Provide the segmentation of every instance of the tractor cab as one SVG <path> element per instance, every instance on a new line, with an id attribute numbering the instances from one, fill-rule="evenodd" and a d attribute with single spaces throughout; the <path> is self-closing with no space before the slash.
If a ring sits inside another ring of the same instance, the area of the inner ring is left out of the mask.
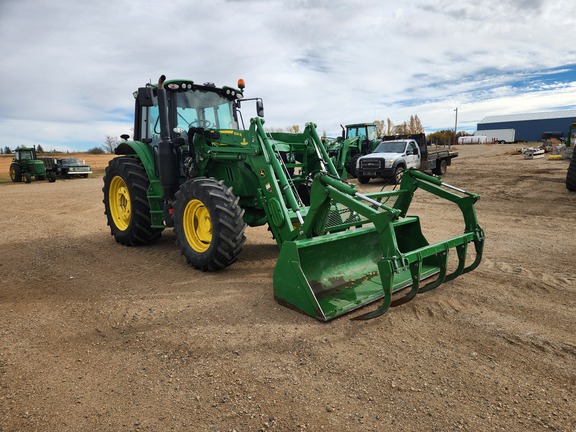
<path id="1" fill-rule="evenodd" d="M 374 143 L 377 143 L 377 126 L 373 123 L 364 123 L 360 124 L 354 124 L 346 126 L 346 138 L 350 138 L 359 137 L 361 146 L 360 153 L 363 154 L 367 154 L 371 152 L 375 146 Z"/>
<path id="2" fill-rule="evenodd" d="M 15 151 L 15 155 L 14 159 L 17 161 L 32 160 L 37 160 L 37 156 L 35 148 L 17 148 Z"/>
<path id="3" fill-rule="evenodd" d="M 244 80 L 238 80 L 238 88 L 226 87 L 218 88 L 212 83 L 207 82 L 201 85 L 188 80 L 171 80 L 164 83 L 164 88 L 166 92 L 170 139 L 174 141 L 186 133 L 191 142 L 193 134 L 207 130 L 238 130 L 240 125 L 245 129 L 241 108 L 243 102 L 256 101 L 258 116 L 263 117 L 263 104 L 261 98 L 243 99 Z M 157 96 L 157 86 L 149 84 L 145 87 L 141 87 L 134 94 L 136 101 L 136 112 L 134 132 L 134 140 L 156 145 L 161 141 L 161 122 Z"/>

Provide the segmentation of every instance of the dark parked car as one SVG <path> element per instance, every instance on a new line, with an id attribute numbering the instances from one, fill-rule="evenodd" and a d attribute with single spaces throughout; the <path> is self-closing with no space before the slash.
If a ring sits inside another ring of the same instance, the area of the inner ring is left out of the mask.
<path id="1" fill-rule="evenodd" d="M 70 178 L 73 176 L 79 176 L 85 178 L 92 173 L 90 166 L 84 163 L 77 158 L 63 158 L 61 159 L 57 159 L 56 165 L 58 174 L 65 178 Z"/>

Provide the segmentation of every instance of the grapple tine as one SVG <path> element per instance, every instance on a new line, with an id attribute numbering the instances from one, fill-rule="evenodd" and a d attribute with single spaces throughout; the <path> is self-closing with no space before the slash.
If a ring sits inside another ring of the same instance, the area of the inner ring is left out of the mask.
<path id="1" fill-rule="evenodd" d="M 440 270 L 437 279 L 431 282 L 420 288 L 419 293 L 426 292 L 436 288 L 443 283 L 446 277 L 447 266 L 448 256 L 448 249 L 446 245 L 446 250 L 437 254 L 439 261 L 439 268 Z"/>
<path id="2" fill-rule="evenodd" d="M 475 249 L 476 253 L 476 257 L 473 263 L 469 266 L 464 269 L 462 273 L 466 273 L 471 271 L 477 268 L 481 261 L 483 252 L 484 239 L 484 235 L 483 230 L 479 229 L 476 236 L 477 237 L 474 241 Z"/>
<path id="3" fill-rule="evenodd" d="M 377 309 L 371 312 L 353 318 L 350 320 L 359 320 L 363 321 L 372 319 L 380 316 L 386 313 L 390 306 L 391 302 L 391 295 L 386 294 L 384 298 L 383 304 Z"/>
<path id="4" fill-rule="evenodd" d="M 397 299 L 391 302 L 391 307 L 396 307 L 406 303 L 414 298 L 418 292 L 420 287 L 421 267 L 422 259 L 420 258 L 419 260 L 412 263 L 410 269 L 412 279 L 412 283 L 410 291 L 403 297 Z"/>
<path id="5" fill-rule="evenodd" d="M 392 291 L 394 284 L 394 275 L 392 263 L 388 260 L 385 260 L 379 263 L 379 268 L 382 276 L 384 295 L 383 302 L 379 308 L 373 311 L 352 318 L 352 320 L 359 320 L 363 321 L 372 319 L 380 316 L 386 313 L 390 306 L 391 305 Z"/>
<path id="6" fill-rule="evenodd" d="M 456 249 L 459 262 L 457 267 L 455 271 L 445 277 L 445 281 L 450 281 L 461 275 L 465 267 L 465 263 L 467 251 L 467 243 L 466 243 L 456 246 Z"/>

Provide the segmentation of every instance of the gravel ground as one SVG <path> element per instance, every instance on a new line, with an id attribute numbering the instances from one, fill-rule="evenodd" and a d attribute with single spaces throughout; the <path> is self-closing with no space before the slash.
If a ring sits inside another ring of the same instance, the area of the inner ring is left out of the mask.
<path id="1" fill-rule="evenodd" d="M 174 234 L 168 230 L 154 246 L 126 248 L 113 241 L 103 213 L 101 176 L 26 184 L 0 183 L 0 197 L 2 258 L 0 262 L 0 431 L 319 431 L 450 431 L 454 430 L 483 431 L 576 431 L 576 279 L 574 275 L 576 194 L 565 190 L 566 161 L 542 159 L 524 160 L 511 145 L 459 146 L 460 155 L 446 173 L 444 181 L 482 195 L 475 209 L 487 236 L 484 260 L 478 269 L 427 293 L 375 320 L 361 322 L 348 319 L 374 307 L 368 307 L 325 324 L 275 303 L 271 279 L 279 251 L 265 227 L 248 229 L 245 250 L 236 264 L 218 273 L 199 273 L 185 264 L 176 248 Z M 439 199 L 418 192 L 411 213 L 420 215 L 425 233 L 434 242 L 462 229 L 458 217 Z M 379 190 L 384 183 L 375 181 L 358 187 L 365 192 Z"/>

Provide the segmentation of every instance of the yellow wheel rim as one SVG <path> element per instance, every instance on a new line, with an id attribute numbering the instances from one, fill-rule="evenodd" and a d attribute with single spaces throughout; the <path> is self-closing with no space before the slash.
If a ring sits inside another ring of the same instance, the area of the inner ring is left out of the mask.
<path id="1" fill-rule="evenodd" d="M 212 225 L 210 215 L 207 208 L 205 206 L 201 201 L 195 199 L 190 201 L 189 201 L 185 208 L 182 222 L 184 234 L 189 245 L 197 252 L 205 252 L 209 247 L 212 240 Z"/>
<path id="2" fill-rule="evenodd" d="M 128 228 L 131 218 L 131 201 L 129 192 L 125 182 L 121 177 L 117 176 L 112 179 L 109 189 L 109 204 L 111 216 L 116 226 L 119 230 L 124 231 Z"/>

